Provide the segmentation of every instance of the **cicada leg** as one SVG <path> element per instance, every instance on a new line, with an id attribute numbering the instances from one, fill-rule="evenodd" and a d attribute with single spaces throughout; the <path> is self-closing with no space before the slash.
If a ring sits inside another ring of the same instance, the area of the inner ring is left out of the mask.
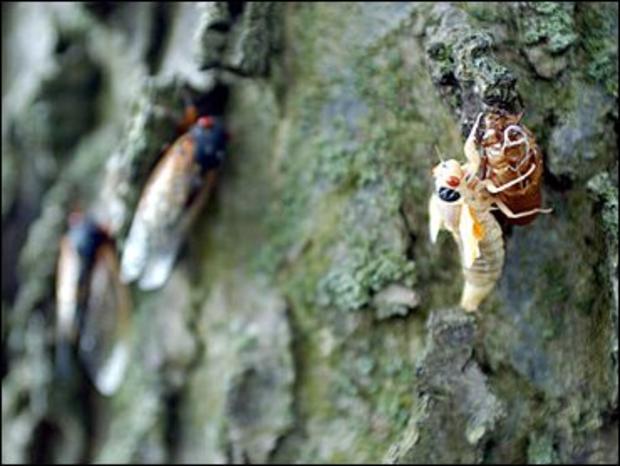
<path id="1" fill-rule="evenodd" d="M 468 161 L 468 172 L 475 175 L 478 171 L 481 161 L 481 159 L 477 149 L 476 140 L 476 135 L 482 115 L 484 113 L 480 112 L 469 134 L 464 146 L 464 152 L 466 157 Z"/>
<path id="2" fill-rule="evenodd" d="M 533 214 L 540 213 L 547 214 L 545 213 L 550 213 L 554 210 L 551 208 L 546 209 L 544 208 L 537 208 L 522 212 L 516 213 L 513 212 L 501 201 L 497 199 L 494 201 L 497 206 L 503 214 L 510 218 L 520 218 L 529 216 Z"/>
<path id="3" fill-rule="evenodd" d="M 519 183 L 529 177 L 536 169 L 536 165 L 532 164 L 530 168 L 525 174 L 520 176 L 509 182 L 499 186 L 494 185 L 491 180 L 485 180 L 482 182 L 487 190 L 492 194 L 496 194 L 501 192 Z"/>
<path id="4" fill-rule="evenodd" d="M 529 151 L 529 144 L 527 136 L 524 132 L 522 128 L 516 125 L 509 125 L 504 131 L 504 142 L 502 148 L 503 151 L 507 147 L 511 147 L 519 145 L 523 143 L 527 145 Z M 514 141 L 510 141 L 507 136 L 507 134 L 510 130 L 517 132 L 521 135 L 521 139 Z"/>
<path id="5" fill-rule="evenodd" d="M 509 125 L 504 131 L 504 140 L 501 150 L 502 156 L 503 156 L 506 148 L 517 146 L 525 143 L 525 155 L 514 168 L 509 164 L 509 169 L 521 176 L 520 168 L 526 163 L 528 162 L 531 156 L 529 140 L 522 128 L 516 125 Z M 514 131 L 520 134 L 521 137 L 522 138 L 511 142 L 507 136 L 510 131 Z M 524 188 L 524 184 L 521 182 L 521 188 Z"/>

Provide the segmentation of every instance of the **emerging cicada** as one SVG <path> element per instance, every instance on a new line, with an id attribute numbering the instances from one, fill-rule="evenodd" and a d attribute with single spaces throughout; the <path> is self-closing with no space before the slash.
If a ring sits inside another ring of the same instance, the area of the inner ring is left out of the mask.
<path id="1" fill-rule="evenodd" d="M 69 218 L 70 230 L 61 240 L 56 282 L 56 356 L 59 369 L 66 373 L 71 361 L 73 348 L 77 345 L 78 356 L 93 383 L 102 394 L 109 395 L 115 392 L 122 381 L 129 357 L 129 344 L 128 340 L 130 300 L 128 291 L 119 278 L 119 268 L 113 240 L 92 218 L 74 212 Z"/>
<path id="2" fill-rule="evenodd" d="M 502 231 L 491 211 L 497 208 L 510 219 L 519 219 L 541 211 L 541 209 L 517 213 L 513 213 L 502 201 L 490 193 L 503 186 L 495 187 L 490 180 L 481 180 L 468 173 L 468 164 L 461 166 L 456 160 L 452 159 L 440 163 L 432 170 L 435 181 L 435 191 L 429 202 L 430 230 L 430 239 L 434 244 L 440 229 L 444 228 L 451 232 L 458 245 L 461 257 L 462 268 L 465 281 L 460 305 L 467 311 L 474 311 L 493 288 L 501 273 L 504 257 Z M 515 179 L 511 183 L 520 183 L 529 175 L 525 174 Z"/>
<path id="3" fill-rule="evenodd" d="M 204 115 L 165 152 L 152 173 L 141 195 L 124 248 L 121 261 L 121 279 L 126 283 L 138 280 L 138 286 L 144 290 L 156 289 L 162 286 L 169 276 L 184 236 L 206 200 L 216 178 L 216 173 L 225 156 L 228 137 L 221 119 Z"/>
<path id="4" fill-rule="evenodd" d="M 482 114 L 479 114 L 465 145 L 465 154 L 469 163 L 468 171 L 483 180 L 489 180 L 497 188 L 504 186 L 502 190 L 496 189 L 493 193 L 512 211 L 516 213 L 532 211 L 531 215 L 515 218 L 507 218 L 508 223 L 522 225 L 530 224 L 535 218 L 542 203 L 541 187 L 543 168 L 543 160 L 541 150 L 531 132 L 521 124 L 522 114 L 512 114 L 502 111 L 494 111 L 484 115 L 484 132 L 481 138 L 476 137 Z M 478 147 L 482 148 L 482 157 L 478 152 Z M 521 180 L 517 183 L 510 183 L 517 178 Z"/>

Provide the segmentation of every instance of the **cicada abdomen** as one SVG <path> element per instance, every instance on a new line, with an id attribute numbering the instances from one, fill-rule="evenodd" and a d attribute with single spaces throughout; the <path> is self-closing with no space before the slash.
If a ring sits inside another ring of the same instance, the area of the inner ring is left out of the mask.
<path id="1" fill-rule="evenodd" d="M 479 224 L 478 228 L 482 229 L 477 245 L 479 254 L 471 264 L 467 263 L 466 252 L 467 248 L 464 243 L 469 239 L 462 234 L 458 241 L 462 259 L 462 270 L 464 278 L 464 285 L 461 300 L 461 306 L 468 311 L 474 311 L 492 290 L 501 275 L 504 262 L 504 251 L 502 233 L 501 229 L 497 221 L 489 211 L 479 209 L 473 217 Z M 475 222 L 472 228 L 476 229 Z"/>
<path id="2" fill-rule="evenodd" d="M 485 130 L 480 143 L 482 150 L 482 155 L 480 179 L 488 179 L 497 187 L 503 186 L 522 176 L 527 175 L 523 180 L 497 193 L 497 197 L 515 214 L 540 208 L 542 204 L 541 186 L 543 170 L 543 158 L 540 148 L 531 132 L 524 126 L 520 122 L 522 114 L 510 114 L 503 112 L 486 113 L 484 120 Z M 530 215 L 518 218 L 506 218 L 510 224 L 525 225 L 531 223 L 537 215 L 535 211 Z"/>

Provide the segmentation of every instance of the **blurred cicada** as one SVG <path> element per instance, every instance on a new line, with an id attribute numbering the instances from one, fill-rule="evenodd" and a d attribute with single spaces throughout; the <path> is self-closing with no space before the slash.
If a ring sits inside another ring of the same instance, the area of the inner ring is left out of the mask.
<path id="1" fill-rule="evenodd" d="M 129 357 L 129 343 L 128 339 L 129 325 L 130 299 L 127 288 L 120 282 L 118 261 L 113 239 L 108 236 L 104 229 L 88 216 L 73 213 L 69 218 L 70 227 L 68 232 L 61 240 L 57 272 L 56 295 L 56 351 L 57 363 L 61 370 L 66 370 L 71 360 L 73 350 L 76 346 L 79 357 L 93 383 L 102 394 L 109 395 L 115 392 L 122 381 Z"/>
<path id="2" fill-rule="evenodd" d="M 148 180 L 139 200 L 124 248 L 121 263 L 121 279 L 126 283 L 138 280 L 138 286 L 144 290 L 155 289 L 162 286 L 170 275 L 180 246 L 186 233 L 204 204 L 215 181 L 216 173 L 225 156 L 228 137 L 221 118 L 203 116 L 185 133 L 178 138 L 164 154 Z"/>

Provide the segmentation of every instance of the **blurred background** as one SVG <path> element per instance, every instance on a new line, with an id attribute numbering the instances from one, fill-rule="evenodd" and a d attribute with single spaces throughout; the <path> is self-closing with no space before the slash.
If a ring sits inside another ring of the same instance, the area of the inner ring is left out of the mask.
<path id="1" fill-rule="evenodd" d="M 618 5 L 610 2 L 404 3 L 145 2 L 2 3 L 2 462 L 264 463 L 269 462 L 441 462 L 618 463 L 618 67 Z M 111 255 L 119 262 L 141 192 L 166 147 L 176 140 L 187 103 L 223 118 L 230 135 L 228 153 L 210 197 L 184 238 L 172 274 L 161 289 L 146 291 L 133 284 L 120 288 L 113 258 L 101 268 L 109 279 L 101 299 L 116 303 L 123 288 L 130 295 L 126 322 L 115 303 L 89 325 L 101 340 L 82 358 L 74 341 L 67 370 L 59 370 L 57 283 L 60 245 L 72 211 L 87 212 L 107 225 Z M 463 283 L 457 247 L 446 232 L 431 246 L 428 235 L 428 201 L 433 186 L 430 170 L 437 162 L 436 151 L 463 160 L 463 144 L 477 113 L 492 107 L 524 112 L 523 122 L 536 137 L 544 156 L 543 204 L 555 210 L 525 227 L 502 225 L 506 251 L 503 275 L 476 315 L 457 307 Z M 127 350 L 119 385 L 105 394 L 94 382 L 111 348 L 121 342 Z"/>

